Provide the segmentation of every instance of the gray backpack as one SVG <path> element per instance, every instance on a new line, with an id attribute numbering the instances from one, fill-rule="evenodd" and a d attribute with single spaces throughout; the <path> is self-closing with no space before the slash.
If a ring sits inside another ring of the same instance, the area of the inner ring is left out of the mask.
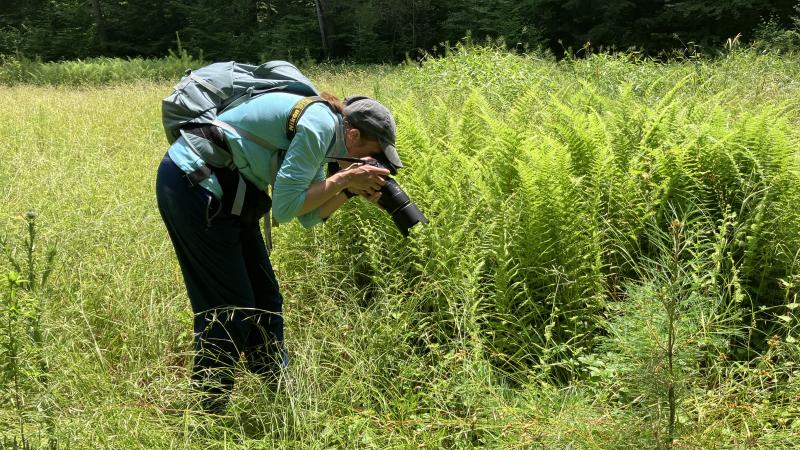
<path id="1" fill-rule="evenodd" d="M 257 144 L 277 157 L 279 150 L 269 143 L 242 129 L 220 121 L 218 117 L 223 111 L 232 108 L 249 99 L 262 94 L 281 91 L 304 96 L 318 96 L 319 92 L 308 78 L 289 62 L 276 60 L 257 66 L 243 64 L 231 61 L 211 64 L 194 71 L 188 70 L 169 96 L 162 100 L 162 121 L 168 142 L 171 144 L 183 135 L 192 149 L 205 161 L 213 166 L 234 168 L 230 152 L 220 150 L 219 142 L 223 138 L 209 139 L 209 135 L 201 136 L 186 131 L 207 125 L 212 125 L 232 132 Z M 196 181 L 208 176 L 208 171 L 197 174 L 188 174 Z M 213 131 L 214 127 L 204 127 Z"/>
<path id="2" fill-rule="evenodd" d="M 179 83 L 174 86 L 174 92 L 162 100 L 162 122 L 170 145 L 181 136 L 180 130 L 189 125 L 213 124 L 220 113 L 258 95 L 269 92 L 282 91 L 304 96 L 318 96 L 319 92 L 308 78 L 303 75 L 294 65 L 285 61 L 271 61 L 258 66 L 254 66 L 233 62 L 226 62 L 210 64 L 195 71 L 188 70 Z"/>

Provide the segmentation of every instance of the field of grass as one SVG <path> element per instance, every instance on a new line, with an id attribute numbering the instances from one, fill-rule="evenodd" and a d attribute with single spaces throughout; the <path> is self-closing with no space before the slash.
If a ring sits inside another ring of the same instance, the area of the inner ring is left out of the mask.
<path id="1" fill-rule="evenodd" d="M 160 123 L 160 102 L 173 84 L 156 76 L 137 81 L 98 74 L 96 84 L 79 82 L 94 70 L 115 72 L 116 68 L 47 69 L 53 78 L 26 79 L 19 67 L 5 67 L 0 121 L 0 446 L 79 448 L 793 448 L 800 439 L 800 354 L 797 301 L 800 279 L 800 60 L 736 52 L 715 61 L 689 60 L 665 64 L 604 55 L 562 62 L 486 49 L 458 49 L 446 58 L 395 67 L 315 66 L 306 70 L 319 87 L 341 96 L 361 93 L 377 97 L 396 112 L 399 150 L 407 167 L 397 179 L 432 222 L 404 240 L 384 213 L 359 200 L 347 205 L 323 226 L 308 231 L 295 224 L 276 228 L 273 261 L 284 295 L 290 365 L 275 390 L 242 370 L 228 414 L 218 417 L 195 412 L 187 384 L 192 345 L 191 312 L 175 257 L 155 205 L 154 172 L 167 147 Z"/>

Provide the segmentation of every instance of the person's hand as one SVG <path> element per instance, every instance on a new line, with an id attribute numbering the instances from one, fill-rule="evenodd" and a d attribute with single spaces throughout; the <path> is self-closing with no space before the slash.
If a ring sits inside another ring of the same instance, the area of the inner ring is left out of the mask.
<path id="1" fill-rule="evenodd" d="M 383 209 L 378 203 L 379 199 L 381 198 L 382 194 L 381 192 L 375 192 L 371 195 L 365 194 L 360 195 L 380 208 Z"/>
<path id="2" fill-rule="evenodd" d="M 391 173 L 388 169 L 376 167 L 366 164 L 352 164 L 345 171 L 348 178 L 347 189 L 352 193 L 364 196 L 369 200 L 376 202 L 379 195 L 376 197 L 382 187 L 387 181 L 383 178 Z"/>

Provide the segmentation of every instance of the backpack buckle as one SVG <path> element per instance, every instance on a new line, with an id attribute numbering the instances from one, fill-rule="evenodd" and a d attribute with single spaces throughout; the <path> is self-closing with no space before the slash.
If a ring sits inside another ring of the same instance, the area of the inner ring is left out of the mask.
<path id="1" fill-rule="evenodd" d="M 194 187 L 212 175 L 211 169 L 207 165 L 202 165 L 197 169 L 191 172 L 184 174 L 184 177 L 187 181 L 190 188 Z"/>

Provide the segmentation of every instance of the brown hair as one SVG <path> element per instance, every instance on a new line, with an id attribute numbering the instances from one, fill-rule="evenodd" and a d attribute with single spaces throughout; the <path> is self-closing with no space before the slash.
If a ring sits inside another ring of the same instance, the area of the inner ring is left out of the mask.
<path id="1" fill-rule="evenodd" d="M 344 115 L 344 106 L 341 100 L 334 95 L 330 93 L 326 92 L 321 92 L 320 97 L 328 104 L 331 109 L 340 114 Z"/>

